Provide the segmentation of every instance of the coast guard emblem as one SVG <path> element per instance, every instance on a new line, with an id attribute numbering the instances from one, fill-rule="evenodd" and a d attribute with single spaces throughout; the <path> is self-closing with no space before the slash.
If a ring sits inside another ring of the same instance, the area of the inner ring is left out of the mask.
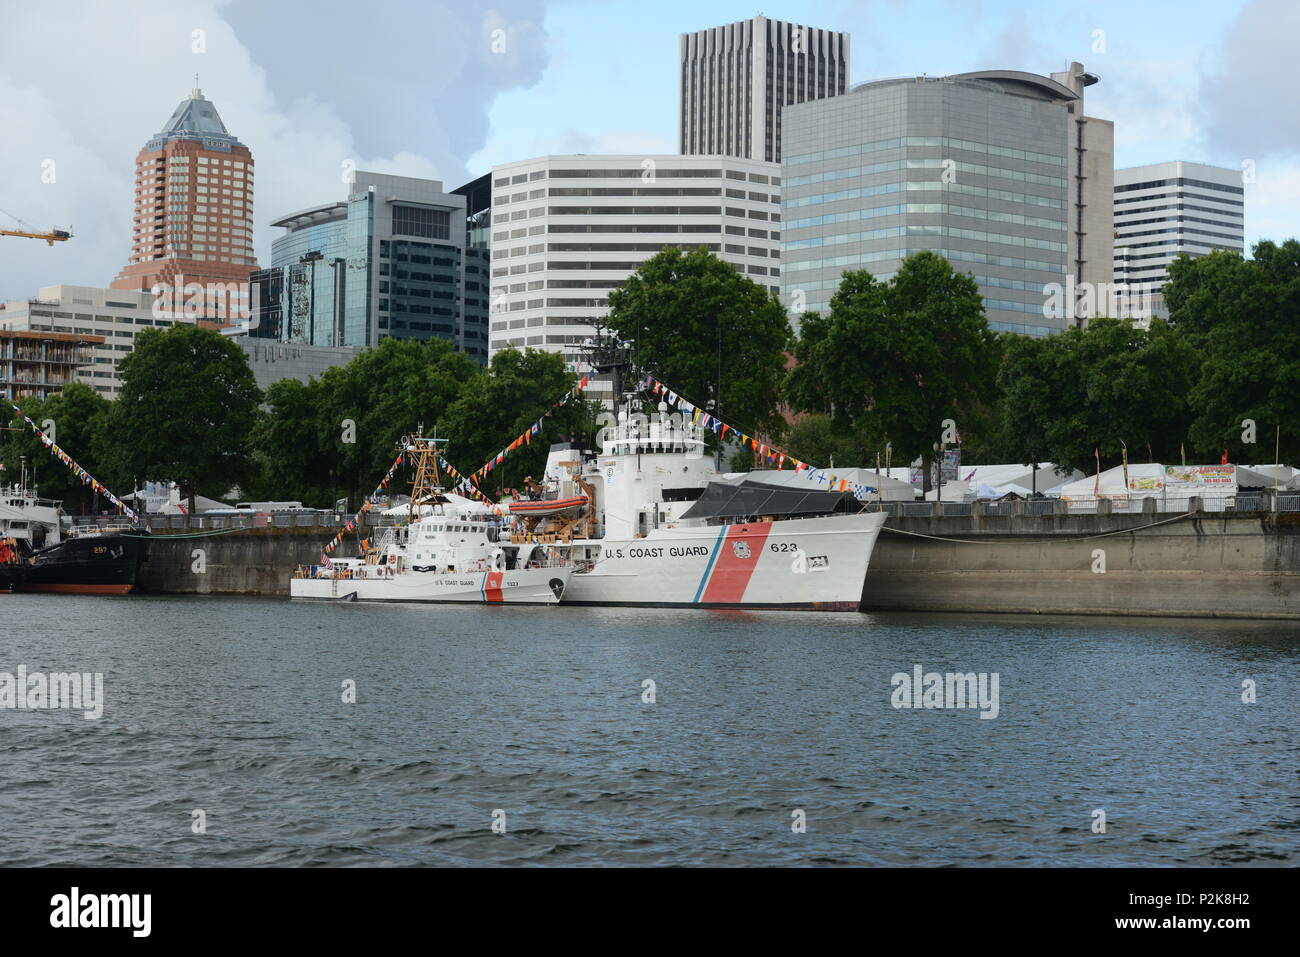
<path id="1" fill-rule="evenodd" d="M 747 542 L 743 540 L 733 542 L 733 552 L 735 556 L 740 559 L 747 559 L 751 557 L 751 551 Z"/>

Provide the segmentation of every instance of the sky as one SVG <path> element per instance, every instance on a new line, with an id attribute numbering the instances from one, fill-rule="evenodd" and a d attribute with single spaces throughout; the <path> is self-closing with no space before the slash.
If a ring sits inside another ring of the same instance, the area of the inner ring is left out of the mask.
<path id="1" fill-rule="evenodd" d="M 1087 91 L 1087 114 L 1115 121 L 1117 167 L 1180 159 L 1246 169 L 1246 243 L 1300 235 L 1300 101 L 1289 82 L 1300 43 L 1300 0 L 1027 2 L 1000 0 L 864 0 L 860 2 L 788 2 L 770 8 L 716 0 L 488 0 L 391 0 L 361 7 L 350 0 L 125 0 L 110 4 L 86 0 L 0 0 L 0 228 L 14 228 L 14 216 L 40 228 L 71 226 L 75 238 L 52 247 L 34 240 L 0 237 L 0 300 L 32 296 L 41 285 L 108 285 L 129 257 L 134 156 L 194 86 L 194 74 L 232 133 L 252 149 L 256 165 L 255 226 L 258 261 L 269 263 L 274 217 L 344 196 L 343 171 L 355 168 L 441 179 L 452 189 L 500 164 L 549 153 L 674 153 L 677 148 L 677 39 L 682 32 L 763 16 L 851 33 L 850 83 L 907 75 L 944 75 L 980 69 L 1018 69 L 1047 75 L 1078 59 L 1101 80 Z"/>

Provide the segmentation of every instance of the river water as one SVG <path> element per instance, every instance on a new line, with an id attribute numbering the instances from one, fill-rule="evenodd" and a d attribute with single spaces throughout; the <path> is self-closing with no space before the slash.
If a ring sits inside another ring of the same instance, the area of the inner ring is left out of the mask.
<path id="1" fill-rule="evenodd" d="M 103 716 L 94 721 L 73 710 L 0 709 L 0 824 L 9 865 L 438 865 L 442 864 L 673 865 L 1282 865 L 1300 862 L 1300 625 L 1284 623 L 1081 618 L 706 612 L 686 610 L 337 605 L 240 598 L 0 595 L 0 672 L 102 672 Z M 931 671 L 997 674 L 997 710 L 903 708 L 891 676 Z M 1242 701 L 1245 681 L 1254 682 L 1255 703 Z"/>

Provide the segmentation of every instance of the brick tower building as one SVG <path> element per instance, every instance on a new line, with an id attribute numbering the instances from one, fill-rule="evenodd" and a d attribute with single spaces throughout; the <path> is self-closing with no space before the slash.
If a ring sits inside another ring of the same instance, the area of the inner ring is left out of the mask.
<path id="1" fill-rule="evenodd" d="M 236 291 L 246 297 L 249 275 L 258 268 L 253 251 L 253 211 L 254 165 L 250 150 L 229 133 L 212 103 L 197 88 L 177 107 L 164 129 L 145 144 L 136 159 L 132 255 L 119 276 L 110 284 L 112 288 L 149 292 L 159 284 L 179 292 L 199 283 L 208 295 L 202 318 L 219 321 L 231 318 L 222 303 L 222 292 Z"/>

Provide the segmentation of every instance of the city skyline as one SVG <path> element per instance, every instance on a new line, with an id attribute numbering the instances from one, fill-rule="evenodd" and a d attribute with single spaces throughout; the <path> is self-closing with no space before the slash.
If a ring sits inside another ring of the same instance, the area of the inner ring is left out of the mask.
<path id="1" fill-rule="evenodd" d="M 284 11 L 261 11 L 243 0 L 220 4 L 196 2 L 105 12 L 84 4 L 5 11 L 11 38 L 56 29 L 64 45 L 87 70 L 107 72 L 94 84 L 37 72 L 37 51 L 0 37 L 0 120 L 17 133 L 0 146 L 0 166 L 12 172 L 0 186 L 0 208 L 37 226 L 73 226 L 75 239 L 56 248 L 10 239 L 0 260 L 0 298 L 19 298 L 48 283 L 108 285 L 130 251 L 130 159 L 193 83 L 193 73 L 258 159 L 254 255 L 269 258 L 272 215 L 315 203 L 349 167 L 437 179 L 456 187 L 498 164 L 557 153 L 673 153 L 677 144 L 676 73 L 680 34 L 750 18 L 758 11 L 732 3 L 661 4 L 651 19 L 633 22 L 627 4 L 511 2 L 486 15 L 441 5 L 393 8 L 393 15 L 437 20 L 455 57 L 385 58 L 392 72 L 366 76 L 308 68 L 295 57 L 273 58 L 278 32 L 290 27 Z M 1189 15 L 1167 22 L 1161 12 L 1103 4 L 1087 11 L 1026 9 L 1012 3 L 894 5 L 788 4 L 764 16 L 849 33 L 854 42 L 849 85 L 906 73 L 942 75 L 969 69 L 1022 69 L 1046 75 L 1078 57 L 1102 78 L 1089 94 L 1089 113 L 1116 122 L 1116 167 L 1179 159 L 1235 167 L 1248 163 L 1246 243 L 1294 236 L 1300 215 L 1300 148 L 1294 141 L 1296 105 L 1266 94 L 1265 85 L 1289 64 L 1280 52 L 1298 11 L 1275 0 L 1252 0 L 1220 7 L 1203 4 L 1184 8 Z M 332 29 L 324 16 L 301 37 L 303 47 L 328 41 Z M 383 29 L 355 40 L 362 45 L 383 42 Z"/>

